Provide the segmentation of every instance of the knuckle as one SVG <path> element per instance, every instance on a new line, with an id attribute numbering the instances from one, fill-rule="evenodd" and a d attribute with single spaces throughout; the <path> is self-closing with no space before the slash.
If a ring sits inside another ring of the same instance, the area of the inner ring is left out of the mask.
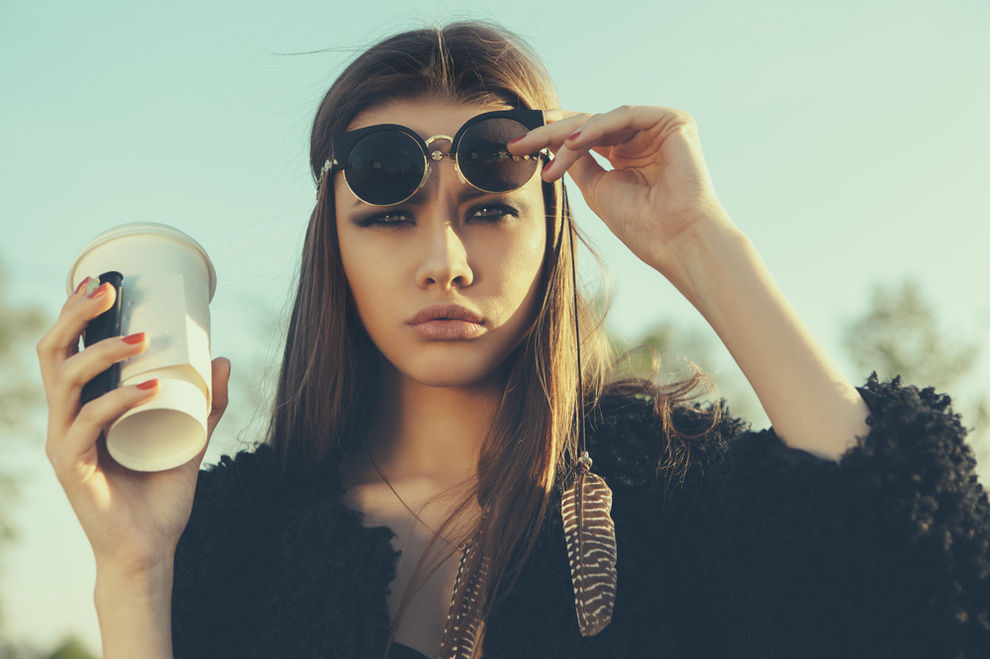
<path id="1" fill-rule="evenodd" d="M 675 114 L 681 121 L 690 126 L 696 126 L 696 122 L 694 118 L 690 113 L 685 110 L 678 109 L 674 111 Z"/>
<path id="2" fill-rule="evenodd" d="M 97 399 L 94 399 L 81 407 L 76 417 L 76 421 L 84 425 L 91 426 L 96 425 L 99 420 Z"/>
<path id="3" fill-rule="evenodd" d="M 62 453 L 59 449 L 58 445 L 51 443 L 46 446 L 45 450 L 46 456 L 58 480 L 62 482 L 65 469 Z"/>
<path id="4" fill-rule="evenodd" d="M 58 453 L 56 448 L 54 444 L 50 441 L 46 443 L 45 450 L 46 457 L 51 465 L 55 470 L 57 474 L 58 471 Z"/>
<path id="5" fill-rule="evenodd" d="M 50 332 L 46 332 L 38 341 L 35 348 L 38 355 L 42 357 L 49 355 L 52 351 L 52 340 Z"/>

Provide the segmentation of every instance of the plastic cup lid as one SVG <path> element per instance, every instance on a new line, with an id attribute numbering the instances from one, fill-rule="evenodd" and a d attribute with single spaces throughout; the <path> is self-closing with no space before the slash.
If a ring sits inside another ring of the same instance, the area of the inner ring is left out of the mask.
<path id="1" fill-rule="evenodd" d="M 66 290 L 69 295 L 74 291 L 73 280 L 75 266 L 88 252 L 109 241 L 126 236 L 146 234 L 167 236 L 185 243 L 200 253 L 207 267 L 209 279 L 209 295 L 208 299 L 212 300 L 216 287 L 217 281 L 215 269 L 205 249 L 189 235 L 170 225 L 154 222 L 133 222 L 115 226 L 99 234 L 83 247 L 78 253 L 68 274 Z"/>

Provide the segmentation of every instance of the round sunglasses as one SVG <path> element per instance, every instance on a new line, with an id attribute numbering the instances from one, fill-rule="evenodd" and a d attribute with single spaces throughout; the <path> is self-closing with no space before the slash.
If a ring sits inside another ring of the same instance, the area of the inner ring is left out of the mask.
<path id="1" fill-rule="evenodd" d="M 327 160 L 322 169 L 318 187 L 329 170 L 341 171 L 348 187 L 358 199 L 372 206 L 389 206 L 405 202 L 420 189 L 428 177 L 430 160 L 436 161 L 453 156 L 455 168 L 462 180 L 484 192 L 499 193 L 518 189 L 532 178 L 541 158 L 549 159 L 545 150 L 533 154 L 515 155 L 508 152 L 507 143 L 544 124 L 543 112 L 539 110 L 515 109 L 482 113 L 471 118 L 453 136 L 437 135 L 425 140 L 411 128 L 395 124 L 374 125 L 335 135 L 331 138 L 332 160 Z M 432 147 L 440 139 L 450 142 L 449 154 Z"/>

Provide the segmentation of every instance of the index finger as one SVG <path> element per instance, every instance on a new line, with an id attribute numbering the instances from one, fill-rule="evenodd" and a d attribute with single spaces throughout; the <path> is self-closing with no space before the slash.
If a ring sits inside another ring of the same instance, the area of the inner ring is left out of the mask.
<path id="1" fill-rule="evenodd" d="M 96 287 L 92 292 L 93 297 L 87 294 L 88 286 L 80 285 L 68 299 L 55 322 L 39 341 L 36 350 L 39 360 L 43 384 L 46 390 L 50 389 L 55 370 L 59 364 L 79 351 L 79 338 L 89 321 L 112 306 L 116 298 L 116 292 L 113 286 L 108 283 Z"/>
<path id="2" fill-rule="evenodd" d="M 552 109 L 543 111 L 545 124 L 528 132 L 525 136 L 507 144 L 508 150 L 512 153 L 521 154 L 534 152 L 547 147 L 553 150 L 557 148 L 592 115 L 583 113 L 560 109 Z"/>
<path id="3" fill-rule="evenodd" d="M 555 123 L 571 117 L 580 116 L 588 114 L 564 109 L 551 109 L 549 110 L 544 110 L 544 115 L 545 123 L 548 124 Z"/>

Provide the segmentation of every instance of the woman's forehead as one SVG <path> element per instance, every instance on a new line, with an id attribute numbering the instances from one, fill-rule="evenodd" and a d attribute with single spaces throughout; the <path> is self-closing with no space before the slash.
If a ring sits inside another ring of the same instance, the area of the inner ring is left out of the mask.
<path id="1" fill-rule="evenodd" d="M 347 127 L 348 131 L 379 124 L 399 124 L 414 130 L 425 139 L 437 135 L 453 136 L 468 119 L 481 113 L 498 110 L 510 109 L 510 106 L 503 104 L 492 104 L 455 102 L 428 97 L 415 99 L 399 99 L 376 105 L 361 112 Z"/>

